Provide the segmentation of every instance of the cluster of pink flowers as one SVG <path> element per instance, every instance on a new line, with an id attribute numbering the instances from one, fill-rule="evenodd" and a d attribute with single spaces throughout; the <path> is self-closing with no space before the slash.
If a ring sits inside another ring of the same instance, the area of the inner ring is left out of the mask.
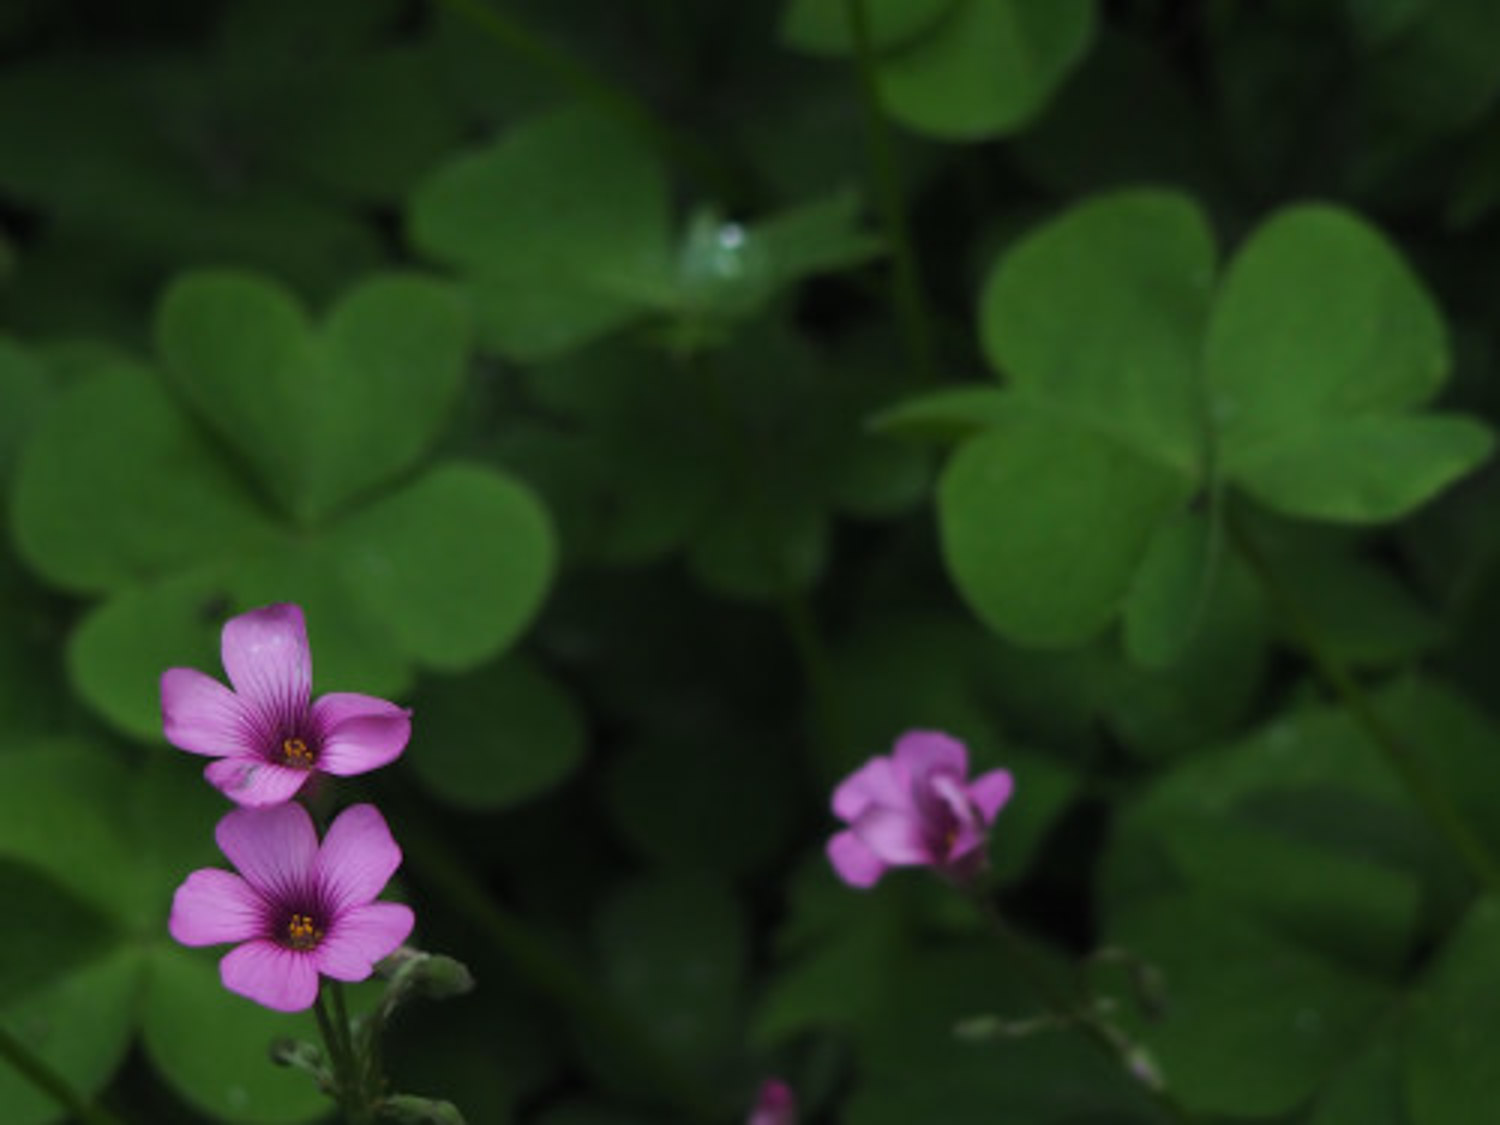
<path id="1" fill-rule="evenodd" d="M 353 693 L 331 693 L 313 700 L 311 657 L 301 608 L 279 603 L 228 620 L 221 634 L 221 655 L 232 689 L 194 669 L 172 668 L 160 678 L 165 737 L 182 750 L 212 758 L 205 770 L 207 780 L 238 805 L 216 825 L 216 841 L 236 872 L 214 868 L 194 870 L 176 891 L 168 926 L 173 938 L 188 946 L 238 943 L 219 963 L 224 987 L 272 1009 L 291 1012 L 310 1008 L 318 996 L 320 975 L 343 981 L 362 981 L 411 934 L 415 917 L 406 905 L 375 901 L 403 858 L 379 810 L 367 803 L 349 807 L 335 818 L 320 841 L 310 813 L 294 799 L 318 773 L 351 776 L 388 764 L 403 752 L 411 734 L 410 712 L 385 700 Z"/>

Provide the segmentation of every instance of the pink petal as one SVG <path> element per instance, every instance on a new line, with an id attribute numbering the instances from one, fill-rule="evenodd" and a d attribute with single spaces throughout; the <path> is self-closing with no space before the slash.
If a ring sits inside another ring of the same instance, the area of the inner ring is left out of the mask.
<path id="1" fill-rule="evenodd" d="M 228 687 L 196 670 L 187 668 L 172 668 L 163 673 L 160 680 L 160 694 L 165 736 L 170 743 L 189 752 L 219 757 L 247 751 L 243 703 Z"/>
<path id="2" fill-rule="evenodd" d="M 793 1093 L 787 1084 L 777 1079 L 767 1079 L 761 1084 L 756 1103 L 745 1125 L 795 1125 L 797 1104 Z"/>
<path id="3" fill-rule="evenodd" d="M 249 940 L 265 932 L 265 912 L 263 900 L 239 875 L 216 869 L 201 869 L 191 873 L 175 892 L 169 922 L 169 932 L 176 941 L 189 946 L 200 946 Z"/>
<path id="4" fill-rule="evenodd" d="M 289 950 L 269 940 L 261 939 L 248 942 L 229 952 L 220 962 L 221 981 L 228 990 L 244 996 L 268 1008 L 284 1012 L 302 1011 L 312 1007 L 318 992 L 318 974 L 310 953 Z"/>
<path id="5" fill-rule="evenodd" d="M 239 805 L 247 807 L 263 807 L 281 804 L 291 799 L 302 787 L 310 776 L 309 771 L 282 766 L 257 757 L 237 756 L 209 763 L 204 772 L 209 783 Z"/>
<path id="6" fill-rule="evenodd" d="M 339 915 L 314 953 L 318 972 L 342 981 L 359 981 L 370 977 L 375 962 L 389 955 L 410 935 L 414 925 L 414 915 L 409 907 L 398 903 L 376 902 L 353 908 Z"/>
<path id="7" fill-rule="evenodd" d="M 934 859 L 924 840 L 919 822 L 908 813 L 872 806 L 864 811 L 854 822 L 851 830 L 876 856 L 888 865 L 928 864 Z"/>
<path id="8" fill-rule="evenodd" d="M 861 889 L 873 886 L 889 866 L 879 859 L 852 831 L 846 830 L 838 833 L 829 840 L 826 849 L 827 855 L 836 872 L 847 884 Z"/>
<path id="9" fill-rule="evenodd" d="M 360 804 L 348 808 L 337 817 L 327 831 L 315 862 L 319 881 L 335 913 L 368 903 L 379 894 L 401 863 L 402 854 L 380 812 L 371 804 Z"/>
<path id="10" fill-rule="evenodd" d="M 968 770 L 968 755 L 964 744 L 944 733 L 932 731 L 913 731 L 905 733 L 897 740 L 893 753 L 894 761 L 906 771 L 911 778 L 916 779 L 936 770 L 953 774 L 961 778 L 966 777 Z"/>
<path id="11" fill-rule="evenodd" d="M 1013 778 L 1009 771 L 1001 769 L 988 772 L 976 779 L 967 787 L 968 795 L 981 812 L 984 823 L 988 825 L 994 821 L 1000 810 L 1008 801 L 1013 791 L 1014 785 Z"/>
<path id="12" fill-rule="evenodd" d="M 409 741 L 411 728 L 410 711 L 384 700 L 356 693 L 330 693 L 319 698 L 312 707 L 313 722 L 323 735 L 318 754 L 318 768 L 330 774 L 346 776 L 362 773 L 384 766 L 401 754 Z"/>
<path id="13" fill-rule="evenodd" d="M 240 808 L 227 813 L 216 826 L 215 835 L 219 847 L 252 887 L 264 895 L 281 898 L 301 893 L 307 885 L 318 855 L 318 841 L 310 816 L 300 804 L 285 803 L 263 808 Z"/>
<path id="14" fill-rule="evenodd" d="M 224 667 L 237 693 L 253 706 L 276 714 L 305 705 L 311 694 L 311 659 L 302 609 L 294 604 L 275 604 L 237 616 L 226 623 L 221 634 L 221 654 Z"/>
<path id="15" fill-rule="evenodd" d="M 898 809 L 910 807 L 910 799 L 905 779 L 899 775 L 891 758 L 876 755 L 837 786 L 833 794 L 832 807 L 835 815 L 846 821 L 852 821 L 871 805 L 876 804 Z"/>

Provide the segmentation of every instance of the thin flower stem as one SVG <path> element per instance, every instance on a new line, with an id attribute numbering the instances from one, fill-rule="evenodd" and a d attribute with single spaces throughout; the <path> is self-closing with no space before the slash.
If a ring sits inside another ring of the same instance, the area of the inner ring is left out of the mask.
<path id="1" fill-rule="evenodd" d="M 393 791 L 388 803 L 402 805 L 403 847 L 410 866 L 425 887 L 444 898 L 452 910 L 483 935 L 523 982 L 532 987 L 613 1046 L 630 1065 L 687 1122 L 710 1124 L 719 1121 L 715 1096 L 652 1046 L 640 1026 L 606 998 L 598 986 L 558 952 L 555 945 L 531 930 L 524 922 L 498 907 L 479 878 L 428 824 L 424 815 Z"/>
<path id="2" fill-rule="evenodd" d="M 524 24 L 502 8 L 476 0 L 432 0 L 469 23 L 505 49 L 550 76 L 580 99 L 626 126 L 672 162 L 726 200 L 735 199 L 739 190 L 736 178 L 730 175 L 710 149 L 658 119 L 634 93 L 612 82 L 570 52 Z"/>
<path id="3" fill-rule="evenodd" d="M 1086 1039 L 1111 1061 L 1126 1067 L 1126 1051 L 1131 1045 L 1118 1030 L 1106 1026 L 1088 1006 L 1087 997 L 1058 982 L 1052 968 L 1037 957 L 1025 940 L 1011 928 L 990 896 L 976 887 L 969 895 L 992 931 L 1007 947 L 1007 952 L 1043 1006 L 1048 1017 L 1059 1025 L 1079 1029 Z M 1179 1125 L 1192 1125 L 1195 1118 L 1169 1091 L 1158 1084 L 1142 1081 L 1141 1086 L 1170 1118 Z"/>
<path id="4" fill-rule="evenodd" d="M 875 58 L 866 0 L 844 0 L 855 46 L 855 65 L 868 159 L 884 226 L 893 256 L 892 295 L 913 372 L 923 383 L 937 382 L 932 331 L 921 284 L 919 264 L 906 216 L 895 151 L 880 100 Z"/>
<path id="5" fill-rule="evenodd" d="M 1255 572 L 1267 594 L 1322 679 L 1375 744 L 1416 805 L 1463 862 L 1474 879 L 1492 893 L 1500 893 L 1500 864 L 1403 737 L 1374 706 L 1367 692 L 1341 659 L 1328 648 L 1311 616 L 1281 580 L 1241 520 L 1231 511 L 1228 521 L 1231 535 L 1240 553 Z"/>
<path id="6" fill-rule="evenodd" d="M 7 1030 L 0 1027 L 0 1057 L 7 1062 L 25 1079 L 84 1125 L 124 1125 L 123 1120 L 81 1095 L 44 1060 L 31 1051 Z"/>
<path id="7" fill-rule="evenodd" d="M 325 994 L 326 988 L 320 987 L 313 1006 L 320 1033 L 333 1068 L 335 1092 L 338 1103 L 351 1123 L 355 1121 L 351 1108 L 354 1096 L 353 1060 L 344 1036 L 340 1031 L 337 1019 L 329 1014 Z"/>

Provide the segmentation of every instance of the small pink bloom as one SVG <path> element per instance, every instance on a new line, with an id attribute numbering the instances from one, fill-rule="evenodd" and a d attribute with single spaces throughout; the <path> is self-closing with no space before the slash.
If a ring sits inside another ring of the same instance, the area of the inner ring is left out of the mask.
<path id="1" fill-rule="evenodd" d="M 756 1103 L 745 1125 L 796 1125 L 797 1111 L 796 1099 L 790 1087 L 779 1079 L 771 1078 L 765 1080 L 760 1087 Z"/>
<path id="2" fill-rule="evenodd" d="M 378 809 L 368 803 L 349 807 L 334 820 L 320 845 L 309 812 L 296 802 L 271 807 L 234 809 L 221 819 L 214 834 L 221 849 L 239 873 L 207 868 L 192 872 L 175 893 L 169 924 L 170 935 L 188 947 L 239 942 L 219 963 L 224 987 L 272 1009 L 289 1012 L 305 1010 L 315 1002 L 321 974 L 342 981 L 361 981 L 371 976 L 374 963 L 393 952 L 410 934 L 415 920 L 406 905 L 374 901 L 400 863 L 402 855 Z"/>
<path id="3" fill-rule="evenodd" d="M 968 781 L 968 755 L 964 744 L 940 732 L 912 731 L 898 738 L 891 756 L 876 756 L 837 786 L 832 799 L 833 812 L 850 826 L 830 839 L 826 852 L 838 875 L 849 884 L 863 889 L 874 885 L 888 868 L 898 866 L 929 866 L 950 879 L 965 883 L 984 867 L 987 830 L 1011 795 L 1014 781 L 1007 770 L 995 770 Z"/>
<path id="4" fill-rule="evenodd" d="M 160 685 L 165 737 L 182 750 L 217 758 L 204 769 L 207 780 L 237 803 L 249 806 L 273 805 L 293 798 L 315 770 L 342 776 L 368 772 L 399 757 L 410 737 L 410 712 L 384 700 L 356 693 L 331 693 L 312 700 L 311 658 L 302 610 L 293 604 L 276 604 L 229 619 L 222 631 L 220 656 L 234 690 L 191 668 L 171 668 L 162 675 Z"/>

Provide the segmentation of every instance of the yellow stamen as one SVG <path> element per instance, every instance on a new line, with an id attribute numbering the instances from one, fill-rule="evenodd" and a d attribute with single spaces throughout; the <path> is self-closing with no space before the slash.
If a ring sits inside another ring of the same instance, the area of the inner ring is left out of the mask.
<path id="1" fill-rule="evenodd" d="M 305 914 L 293 913 L 287 924 L 287 943 L 293 950 L 309 950 L 316 947 L 324 936 L 324 932 L 316 927 L 311 917 Z"/>
<path id="2" fill-rule="evenodd" d="M 303 739 L 294 737 L 284 739 L 282 746 L 283 764 L 290 766 L 305 768 L 311 768 L 314 764 L 314 754 Z"/>

